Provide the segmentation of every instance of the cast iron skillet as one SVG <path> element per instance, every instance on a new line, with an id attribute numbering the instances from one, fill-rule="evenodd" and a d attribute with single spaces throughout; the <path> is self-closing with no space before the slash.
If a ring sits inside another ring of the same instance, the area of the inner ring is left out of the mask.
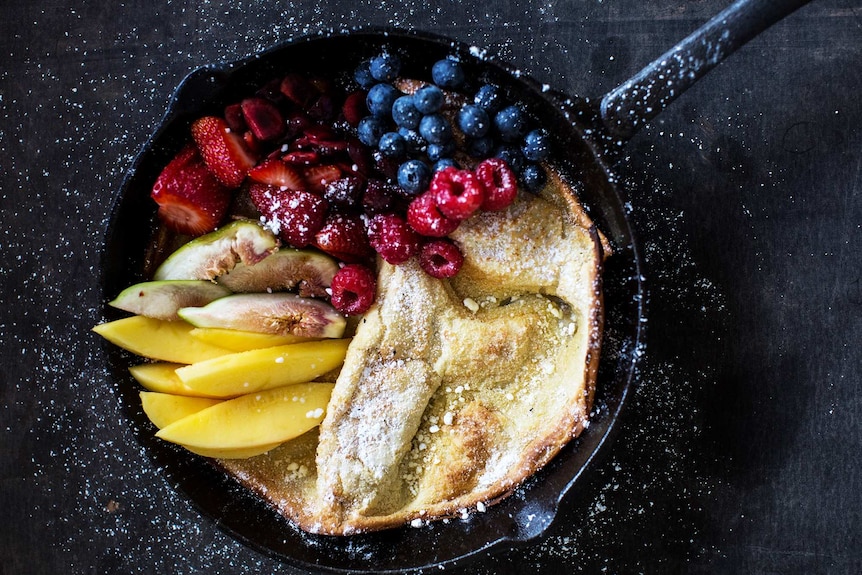
<path id="1" fill-rule="evenodd" d="M 414 31 L 375 28 L 296 39 L 241 62 L 204 67 L 190 74 L 177 89 L 163 121 L 135 161 L 113 206 L 101 267 L 103 296 L 109 300 L 125 287 L 143 279 L 144 255 L 155 221 L 155 205 L 148 197 L 156 176 L 187 139 L 190 122 L 206 113 L 220 114 L 226 104 L 236 102 L 270 80 L 291 71 L 318 73 L 329 71 L 347 73 L 385 47 L 401 54 L 407 76 L 426 78 L 434 61 L 455 54 L 468 70 L 468 77 L 501 85 L 512 100 L 524 103 L 539 122 L 553 133 L 555 155 L 553 161 L 580 196 L 591 215 L 615 248 L 604 272 L 606 322 L 595 409 L 590 427 L 513 495 L 466 520 L 454 519 L 418 528 L 407 527 L 351 537 L 316 536 L 302 533 L 207 461 L 158 440 L 140 408 L 137 386 L 126 371 L 133 358 L 111 346 L 106 347 L 113 381 L 149 455 L 173 485 L 225 531 L 261 551 L 298 566 L 336 572 L 392 572 L 448 566 L 491 549 L 523 545 L 542 535 L 552 522 L 563 497 L 579 482 L 610 437 L 628 395 L 643 347 L 646 296 L 641 255 L 626 218 L 622 191 L 611 169 L 621 146 L 644 124 L 716 64 L 755 35 L 808 1 L 739 0 L 632 78 L 596 102 L 551 91 L 492 56 L 450 39 Z M 106 308 L 107 320 L 120 315 Z"/>

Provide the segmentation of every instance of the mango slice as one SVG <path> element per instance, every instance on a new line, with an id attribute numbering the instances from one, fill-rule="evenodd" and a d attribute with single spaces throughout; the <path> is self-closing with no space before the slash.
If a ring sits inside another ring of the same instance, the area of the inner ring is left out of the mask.
<path id="1" fill-rule="evenodd" d="M 178 395 L 186 396 L 207 397 L 203 393 L 187 388 L 176 374 L 175 370 L 186 365 L 177 363 L 165 362 L 147 363 L 129 367 L 130 374 L 148 391 Z"/>
<path id="2" fill-rule="evenodd" d="M 192 337 L 189 332 L 194 328 L 185 322 L 160 320 L 141 316 L 132 316 L 127 318 L 97 325 L 92 330 L 110 342 L 139 356 L 171 362 L 187 364 L 208 360 L 230 353 L 230 351 L 213 345 Z"/>
<path id="3" fill-rule="evenodd" d="M 287 385 L 311 381 L 343 364 L 350 339 L 336 339 L 293 344 L 230 354 L 178 368 L 175 372 L 185 386 L 197 393 L 213 397 L 231 397 Z"/>
<path id="4" fill-rule="evenodd" d="M 144 412 L 153 424 L 160 429 L 190 415 L 222 402 L 222 400 L 197 397 L 192 397 L 153 392 L 139 392 Z"/>
<path id="5" fill-rule="evenodd" d="M 162 428 L 185 417 L 217 404 L 222 401 L 204 398 L 179 396 L 164 393 L 146 392 L 141 392 L 140 395 L 144 411 L 148 417 L 158 428 Z M 281 442 L 246 448 L 230 449 L 217 448 L 209 449 L 199 449 L 182 446 L 192 452 L 206 457 L 228 459 L 245 459 L 264 453 L 278 446 Z"/>
<path id="6" fill-rule="evenodd" d="M 246 448 L 224 449 L 211 449 L 197 448 L 184 445 L 182 447 L 191 452 L 206 457 L 220 459 L 247 459 L 267 452 L 282 444 L 280 442 L 259 446 L 255 446 Z"/>
<path id="7" fill-rule="evenodd" d="M 322 421 L 334 384 L 324 383 L 305 383 L 285 386 L 249 394 L 223 402 L 183 418 L 163 428 L 157 433 L 157 437 L 195 449 L 235 449 L 252 447 L 290 440 L 312 429 Z"/>
<path id="8" fill-rule="evenodd" d="M 292 335 L 277 335 L 222 328 L 195 328 L 190 332 L 191 336 L 204 342 L 238 352 L 311 341 L 316 341 L 316 339 Z"/>

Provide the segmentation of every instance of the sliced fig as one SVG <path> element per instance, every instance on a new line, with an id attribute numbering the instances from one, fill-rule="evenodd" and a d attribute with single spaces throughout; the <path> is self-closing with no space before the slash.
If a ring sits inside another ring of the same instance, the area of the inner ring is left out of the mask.
<path id="1" fill-rule="evenodd" d="M 218 299 L 203 307 L 190 307 L 179 310 L 178 315 L 196 327 L 221 328 L 241 330 L 272 334 L 319 338 L 339 338 L 343 335 L 346 325 L 346 318 L 329 304 L 320 300 L 302 297 L 291 293 L 237 294 Z"/>
<path id="2" fill-rule="evenodd" d="M 239 263 L 230 271 L 218 277 L 216 281 L 223 286 L 235 293 L 292 291 L 296 288 L 302 297 L 322 297 L 326 295 L 326 289 L 330 287 L 332 279 L 339 268 L 336 260 L 318 251 L 283 248 L 253 265 Z"/>
<path id="3" fill-rule="evenodd" d="M 171 254 L 157 269 L 154 274 L 154 280 L 211 280 L 231 270 L 240 262 L 249 265 L 257 263 L 276 250 L 278 246 L 278 240 L 272 233 L 253 221 L 247 220 L 237 220 L 215 231 L 192 240 Z"/>
<path id="4" fill-rule="evenodd" d="M 139 283 L 125 289 L 112 301 L 107 303 L 113 307 L 139 315 L 162 320 L 178 320 L 177 311 L 182 308 L 204 306 L 219 298 L 230 295 L 231 291 L 225 287 L 205 280 L 164 280 Z"/>

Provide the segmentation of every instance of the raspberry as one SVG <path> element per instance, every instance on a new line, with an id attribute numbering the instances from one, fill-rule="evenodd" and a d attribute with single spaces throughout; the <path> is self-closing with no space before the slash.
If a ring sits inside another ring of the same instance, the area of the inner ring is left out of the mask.
<path id="1" fill-rule="evenodd" d="M 506 162 L 498 158 L 488 158 L 480 163 L 475 170 L 475 174 L 485 189 L 486 195 L 481 207 L 483 210 L 494 211 L 502 210 L 509 206 L 515 199 L 517 195 L 517 177 L 513 171 Z"/>
<path id="2" fill-rule="evenodd" d="M 449 167 L 435 173 L 429 188 L 430 193 L 434 194 L 440 211 L 443 215 L 452 220 L 461 221 L 466 219 L 476 211 L 483 203 L 485 199 L 485 189 L 477 177 L 472 172 Z"/>
<path id="3" fill-rule="evenodd" d="M 339 311 L 347 315 L 356 315 L 364 313 L 370 308 L 374 301 L 376 288 L 376 279 L 368 268 L 359 264 L 348 264 L 340 269 L 333 278 L 331 284 L 331 303 Z"/>
<path id="4" fill-rule="evenodd" d="M 264 184 L 251 184 L 249 191 L 251 200 L 267 221 L 268 226 L 286 242 L 298 248 L 307 247 L 314 239 L 316 234 L 323 225 L 328 206 L 325 200 L 311 193 L 305 191 L 283 190 Z"/>
<path id="5" fill-rule="evenodd" d="M 419 261 L 420 265 L 425 272 L 433 277 L 440 279 L 453 277 L 459 272 L 463 264 L 464 258 L 459 248 L 451 241 L 447 239 L 437 239 L 429 242 L 423 246 L 420 252 Z"/>
<path id="6" fill-rule="evenodd" d="M 378 214 L 369 220 L 368 225 L 369 238 L 371 245 L 380 256 L 389 263 L 395 265 L 405 262 L 418 252 L 421 242 L 421 238 L 409 225 L 403 218 L 395 214 Z"/>
<path id="7" fill-rule="evenodd" d="M 458 227 L 459 221 L 448 218 L 441 213 L 437 204 L 436 194 L 429 190 L 416 198 L 410 203 L 407 213 L 407 220 L 411 227 L 423 236 L 436 237 L 446 236 Z"/>

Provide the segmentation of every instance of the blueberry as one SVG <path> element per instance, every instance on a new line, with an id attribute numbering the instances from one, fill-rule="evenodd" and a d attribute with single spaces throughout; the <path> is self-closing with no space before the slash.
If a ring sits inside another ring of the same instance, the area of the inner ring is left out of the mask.
<path id="1" fill-rule="evenodd" d="M 401 158 L 407 153 L 407 143 L 403 136 L 395 132 L 387 132 L 380 137 L 378 146 L 380 151 L 384 156 L 392 158 Z"/>
<path id="2" fill-rule="evenodd" d="M 494 117 L 494 124 L 502 140 L 506 142 L 513 142 L 519 139 L 526 133 L 527 127 L 527 115 L 521 108 L 515 105 L 511 105 L 504 108 L 498 112 Z"/>
<path id="3" fill-rule="evenodd" d="M 474 104 L 484 109 L 487 113 L 492 114 L 501 109 L 503 105 L 503 97 L 499 88 L 493 85 L 484 84 L 477 92 L 474 98 Z"/>
<path id="4" fill-rule="evenodd" d="M 444 88 L 458 88 L 464 84 L 465 80 L 465 74 L 460 64 L 454 60 L 448 59 L 437 61 L 432 67 L 432 79 L 435 84 Z"/>
<path id="5" fill-rule="evenodd" d="M 385 52 L 371 59 L 369 66 L 370 74 L 377 80 L 383 82 L 391 82 L 398 76 L 401 66 L 400 58 L 396 55 L 388 52 Z"/>
<path id="6" fill-rule="evenodd" d="M 431 114 L 423 117 L 419 125 L 419 133 L 425 140 L 432 144 L 441 144 L 449 141 L 452 137 L 452 130 L 448 121 L 441 114 Z"/>
<path id="7" fill-rule="evenodd" d="M 510 145 L 502 145 L 495 151 L 494 156 L 505 161 L 516 174 L 519 174 L 525 163 L 525 161 L 521 151 L 518 147 Z"/>
<path id="8" fill-rule="evenodd" d="M 427 188 L 430 181 L 431 174 L 429 168 L 423 161 L 413 159 L 406 162 L 401 165 L 398 170 L 397 178 L 399 186 L 410 196 L 421 194 Z"/>
<path id="9" fill-rule="evenodd" d="M 541 166 L 532 163 L 526 165 L 522 170 L 519 178 L 521 182 L 528 191 L 535 192 L 539 191 L 544 185 L 547 179 L 546 173 Z"/>
<path id="10" fill-rule="evenodd" d="M 436 172 L 446 168 L 447 167 L 451 167 L 460 168 L 457 164 L 453 159 L 449 158 L 442 158 L 434 163 L 433 167 L 433 171 Z"/>
<path id="11" fill-rule="evenodd" d="M 482 159 L 489 157 L 495 148 L 495 141 L 489 136 L 485 136 L 480 138 L 472 138 L 467 140 L 466 147 L 467 153 L 472 157 Z"/>
<path id="12" fill-rule="evenodd" d="M 360 121 L 357 128 L 357 135 L 360 141 L 367 146 L 372 147 L 377 146 L 380 138 L 386 131 L 386 126 L 380 119 L 373 116 L 367 116 Z"/>
<path id="13" fill-rule="evenodd" d="M 550 138 L 547 132 L 542 129 L 539 129 L 528 132 L 524 138 L 524 143 L 522 150 L 525 158 L 531 161 L 541 161 L 547 158 L 550 150 Z"/>
<path id="14" fill-rule="evenodd" d="M 361 87 L 368 89 L 375 85 L 376 81 L 371 74 L 370 67 L 370 63 L 366 61 L 360 64 L 354 71 L 354 78 Z"/>
<path id="15" fill-rule="evenodd" d="M 405 95 L 396 99 L 392 107 L 392 115 L 393 119 L 398 126 L 413 129 L 417 128 L 422 115 L 416 108 L 414 104 L 413 97 Z"/>
<path id="16" fill-rule="evenodd" d="M 456 146 L 455 141 L 451 139 L 446 142 L 441 144 L 429 144 L 426 151 L 429 160 L 433 162 L 449 157 L 454 153 Z"/>
<path id="17" fill-rule="evenodd" d="M 459 110 L 458 119 L 459 126 L 466 136 L 477 138 L 482 137 L 488 132 L 490 125 L 490 119 L 486 111 L 480 107 L 475 105 L 465 105 Z"/>
<path id="18" fill-rule="evenodd" d="M 438 87 L 430 85 L 421 87 L 413 94 L 413 101 L 414 105 L 419 112 L 423 114 L 432 114 L 438 111 L 442 106 L 444 99 L 444 94 Z"/>
<path id="19" fill-rule="evenodd" d="M 418 132 L 418 131 L 404 127 L 400 127 L 397 131 L 405 140 L 407 147 L 408 154 L 415 155 L 424 151 L 427 145 L 427 143 Z"/>
<path id="20" fill-rule="evenodd" d="M 368 93 L 366 100 L 367 106 L 372 115 L 383 118 L 390 116 L 393 104 L 399 94 L 398 90 L 389 84 L 380 83 L 371 87 Z"/>

